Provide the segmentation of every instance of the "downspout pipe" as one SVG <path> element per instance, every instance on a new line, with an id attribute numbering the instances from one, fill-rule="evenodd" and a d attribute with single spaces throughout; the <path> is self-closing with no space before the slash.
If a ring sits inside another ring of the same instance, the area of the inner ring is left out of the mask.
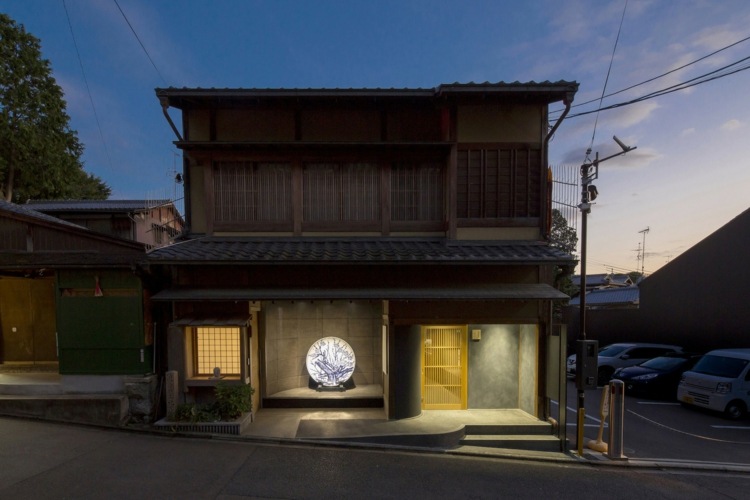
<path id="1" fill-rule="evenodd" d="M 544 142 L 545 148 L 545 152 L 549 142 L 557 129 L 561 124 L 569 112 L 571 108 L 575 93 L 571 92 L 566 94 L 565 98 L 562 100 L 565 105 L 565 109 L 564 110 L 554 125 L 545 138 Z"/>
<path id="2" fill-rule="evenodd" d="M 168 101 L 169 100 L 165 97 L 160 98 L 160 102 L 164 116 L 168 122 L 176 136 L 179 142 L 184 141 L 173 121 L 167 111 L 169 107 Z M 560 118 L 564 117 L 565 113 Z"/>

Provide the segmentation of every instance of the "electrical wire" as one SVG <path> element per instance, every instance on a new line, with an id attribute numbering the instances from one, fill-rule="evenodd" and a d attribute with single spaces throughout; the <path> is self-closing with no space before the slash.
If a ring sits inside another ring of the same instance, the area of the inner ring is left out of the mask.
<path id="1" fill-rule="evenodd" d="M 612 93 L 605 95 L 604 98 L 608 98 L 638 87 L 642 85 L 647 84 L 693 65 L 717 54 L 723 51 L 750 40 L 750 36 L 749 36 L 735 42 L 683 65 L 654 77 L 648 79 Z M 596 99 L 595 99 L 572 105 L 571 108 L 583 106 L 598 101 Z M 565 108 L 561 108 L 559 109 L 550 111 L 550 115 L 561 113 Z"/>
<path id="2" fill-rule="evenodd" d="M 150 55 L 140 38 L 120 6 L 117 0 L 113 0 L 118 9 L 128 25 L 131 31 L 140 45 L 144 52 L 146 56 L 164 84 L 167 85 L 167 83 L 156 65 Z"/>
<path id="3" fill-rule="evenodd" d="M 599 102 L 599 109 L 603 101 L 611 71 L 615 55 L 623 25 L 628 2 L 628 0 L 626 0 L 625 3 L 616 39 L 614 44 L 612 53 L 607 73 Z M 589 161 L 589 154 L 590 154 L 594 144 L 596 131 L 598 123 L 598 117 L 599 111 L 598 109 L 592 133 L 591 144 L 587 150 L 584 162 L 585 163 Z"/>
<path id="4" fill-rule="evenodd" d="M 706 77 L 717 72 L 711 72 L 664 89 L 650 93 L 632 100 L 618 103 L 595 110 L 581 112 L 568 115 L 565 119 L 568 119 L 586 115 L 638 103 L 647 100 L 664 95 L 689 88 L 718 79 L 749 69 L 750 69 L 750 64 L 709 78 Z M 734 63 L 728 67 L 750 59 L 750 56 Z M 716 71 L 723 71 L 726 67 Z"/>
<path id="5" fill-rule="evenodd" d="M 109 163 L 110 168 L 113 168 L 112 160 L 103 133 L 94 102 L 91 91 L 89 86 L 79 50 L 69 14 L 65 0 L 63 0 L 63 4 L 71 34 L 76 53 L 89 99 L 91 104 L 94 116 L 102 143 Z"/>

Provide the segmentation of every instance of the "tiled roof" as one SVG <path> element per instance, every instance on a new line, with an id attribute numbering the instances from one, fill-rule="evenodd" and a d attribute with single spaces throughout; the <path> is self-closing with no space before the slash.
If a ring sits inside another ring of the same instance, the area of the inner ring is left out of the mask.
<path id="1" fill-rule="evenodd" d="M 571 264 L 572 257 L 561 251 L 542 243 L 512 242 L 499 241 L 487 242 L 449 241 L 442 239 L 301 239 L 225 238 L 208 237 L 181 242 L 154 250 L 149 255 L 150 261 L 188 263 L 220 263 L 243 262 L 266 263 L 374 263 L 378 262 L 437 263 Z"/>
<path id="2" fill-rule="evenodd" d="M 37 211 L 26 205 L 19 205 L 0 200 L 0 212 L 4 211 L 5 212 L 44 222 L 66 226 L 82 230 L 89 231 L 86 228 Z"/>
<path id="3" fill-rule="evenodd" d="M 144 210 L 148 207 L 154 207 L 170 203 L 170 200 L 30 200 L 25 204 L 37 211 L 54 212 L 79 211 L 129 211 Z"/>
<path id="4" fill-rule="evenodd" d="M 626 304 L 639 304 L 639 290 L 638 286 L 629 286 L 627 287 L 611 288 L 594 290 L 586 294 L 586 306 L 603 305 Z M 580 305 L 580 296 L 570 300 L 569 305 Z"/>
<path id="5" fill-rule="evenodd" d="M 37 267 L 60 268 L 105 267 L 131 267 L 135 264 L 145 263 L 145 254 L 143 250 L 124 248 L 118 251 L 107 252 L 99 251 L 58 251 L 36 252 L 0 252 L 0 268 L 7 269 L 21 269 Z"/>

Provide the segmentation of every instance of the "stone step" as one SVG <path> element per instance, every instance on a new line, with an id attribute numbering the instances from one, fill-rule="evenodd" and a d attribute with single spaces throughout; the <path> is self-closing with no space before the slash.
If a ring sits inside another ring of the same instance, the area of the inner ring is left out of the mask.
<path id="1" fill-rule="evenodd" d="M 48 384 L 42 383 L 36 383 L 34 384 L 0 384 L 0 395 L 52 395 L 63 395 L 63 390 L 61 384 L 57 383 L 52 383 Z"/>
<path id="2" fill-rule="evenodd" d="M 126 395 L 113 394 L 81 395 L 0 395 L 0 415 L 26 417 L 67 422 L 112 426 L 119 426 L 126 422 L 128 416 L 129 402 Z"/>
<path id="3" fill-rule="evenodd" d="M 14 373 L 2 372 L 0 375 L 0 395 L 56 395 L 63 394 L 63 390 L 61 382 L 61 376 L 56 373 Z"/>
<path id="4" fill-rule="evenodd" d="M 552 424 L 542 421 L 535 421 L 535 422 L 504 424 L 467 424 L 465 427 L 465 433 L 468 435 L 551 435 L 553 431 Z"/>
<path id="5" fill-rule="evenodd" d="M 560 452 L 560 440 L 552 435 L 493 435 L 467 435 L 459 441 L 459 445 L 465 446 L 512 449 L 536 451 L 541 451 Z"/>

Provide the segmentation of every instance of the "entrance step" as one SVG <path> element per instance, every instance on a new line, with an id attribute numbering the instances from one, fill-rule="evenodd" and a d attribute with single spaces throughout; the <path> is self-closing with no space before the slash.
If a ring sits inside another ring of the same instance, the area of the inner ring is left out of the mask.
<path id="1" fill-rule="evenodd" d="M 524 450 L 558 452 L 560 451 L 560 440 L 554 436 L 550 435 L 468 435 L 459 441 L 460 446 L 467 446 Z"/>
<path id="2" fill-rule="evenodd" d="M 540 421 L 518 424 L 490 425 L 465 425 L 465 435 L 459 442 L 459 446 L 469 446 L 514 449 L 536 451 L 560 451 L 560 440 L 552 434 L 552 425 L 547 422 Z"/>
<path id="3" fill-rule="evenodd" d="M 127 420 L 129 405 L 127 395 L 110 394 L 96 395 L 84 395 L 0 395 L 0 415 L 37 418 L 47 420 L 110 426 L 120 426 Z"/>

